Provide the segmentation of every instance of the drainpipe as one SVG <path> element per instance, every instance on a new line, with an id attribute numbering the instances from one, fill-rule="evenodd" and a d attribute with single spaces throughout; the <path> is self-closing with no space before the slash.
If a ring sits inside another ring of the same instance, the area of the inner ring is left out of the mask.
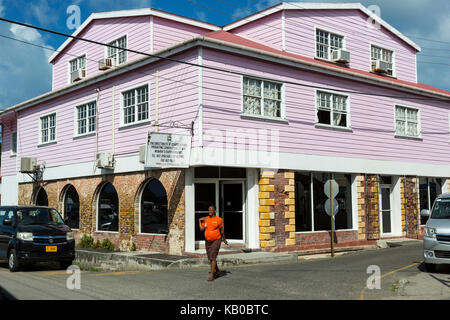
<path id="1" fill-rule="evenodd" d="M 366 229 L 365 227 L 366 235 L 366 240 L 370 240 L 368 238 L 368 228 L 369 224 L 368 213 L 368 205 L 367 188 L 367 175 L 365 172 L 364 177 L 364 188 L 365 206 L 365 211 Z"/>
<path id="2" fill-rule="evenodd" d="M 100 89 L 98 88 L 96 88 L 97 95 L 96 112 L 96 147 L 96 153 L 98 153 L 98 146 L 99 128 L 98 126 L 99 122 L 99 109 Z"/>

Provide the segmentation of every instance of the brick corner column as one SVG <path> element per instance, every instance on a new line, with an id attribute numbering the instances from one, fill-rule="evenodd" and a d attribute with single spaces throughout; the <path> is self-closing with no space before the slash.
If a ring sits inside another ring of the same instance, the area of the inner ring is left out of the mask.
<path id="1" fill-rule="evenodd" d="M 358 240 L 365 240 L 367 239 L 366 234 L 366 209 L 365 188 L 365 184 L 364 175 L 357 175 L 356 179 L 357 187 L 357 194 L 358 216 Z"/>

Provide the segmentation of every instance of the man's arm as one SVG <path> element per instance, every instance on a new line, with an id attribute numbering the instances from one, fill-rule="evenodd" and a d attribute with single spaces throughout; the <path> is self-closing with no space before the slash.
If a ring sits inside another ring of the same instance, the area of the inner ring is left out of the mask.
<path id="1" fill-rule="evenodd" d="M 201 232 L 202 230 L 202 233 L 205 229 L 204 225 L 201 223 L 205 221 L 205 217 L 202 218 L 200 218 L 199 221 L 199 226 Z"/>
<path id="2" fill-rule="evenodd" d="M 225 244 L 229 244 L 228 243 L 226 239 L 224 234 L 223 227 L 220 227 L 220 232 L 222 239 Z"/>

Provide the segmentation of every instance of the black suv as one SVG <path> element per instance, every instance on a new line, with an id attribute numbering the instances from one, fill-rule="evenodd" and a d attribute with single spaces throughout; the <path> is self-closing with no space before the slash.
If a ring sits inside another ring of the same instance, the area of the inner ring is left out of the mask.
<path id="1" fill-rule="evenodd" d="M 66 268 L 71 265 L 75 257 L 75 243 L 73 234 L 71 230 L 64 222 L 57 210 L 51 207 L 37 206 L 0 206 L 0 259 L 7 259 L 10 272 L 17 271 L 21 265 L 37 262 L 59 261 L 62 268 Z"/>

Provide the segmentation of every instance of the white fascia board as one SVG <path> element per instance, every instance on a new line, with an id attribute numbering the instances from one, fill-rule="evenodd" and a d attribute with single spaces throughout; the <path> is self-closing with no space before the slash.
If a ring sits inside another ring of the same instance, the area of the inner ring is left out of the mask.
<path id="1" fill-rule="evenodd" d="M 386 175 L 435 177 L 439 178 L 446 177 L 450 177 L 450 166 L 416 162 L 402 161 L 375 160 L 352 157 L 327 156 L 292 153 L 273 151 L 263 151 L 213 147 L 195 147 L 191 148 L 190 166 L 194 167 L 203 166 L 219 166 L 253 168 L 261 168 L 277 170 L 282 169 L 286 170 L 305 171 L 328 172 L 336 173 L 373 174 Z"/>
<path id="2" fill-rule="evenodd" d="M 360 10 L 391 32 L 397 36 L 412 47 L 419 52 L 421 51 L 421 47 L 414 42 L 371 11 L 359 3 L 313 3 L 293 2 L 295 3 L 284 2 L 277 6 L 264 10 L 223 27 L 223 31 L 228 31 L 264 17 L 282 10 L 321 10 L 325 9 L 344 10 L 349 10 L 353 9 Z"/>
<path id="3" fill-rule="evenodd" d="M 125 10 L 98 13 L 94 13 L 89 16 L 77 29 L 71 36 L 78 36 L 84 29 L 88 25 L 94 20 L 102 19 L 115 18 L 135 17 L 136 16 L 150 15 L 159 17 L 206 29 L 212 31 L 217 31 L 222 29 L 218 26 L 203 22 L 194 20 L 180 16 L 156 10 L 152 10 L 150 7 L 145 9 Z M 51 63 L 60 53 L 62 51 L 75 39 L 69 38 L 57 49 L 58 50 L 49 57 L 48 62 Z"/>

